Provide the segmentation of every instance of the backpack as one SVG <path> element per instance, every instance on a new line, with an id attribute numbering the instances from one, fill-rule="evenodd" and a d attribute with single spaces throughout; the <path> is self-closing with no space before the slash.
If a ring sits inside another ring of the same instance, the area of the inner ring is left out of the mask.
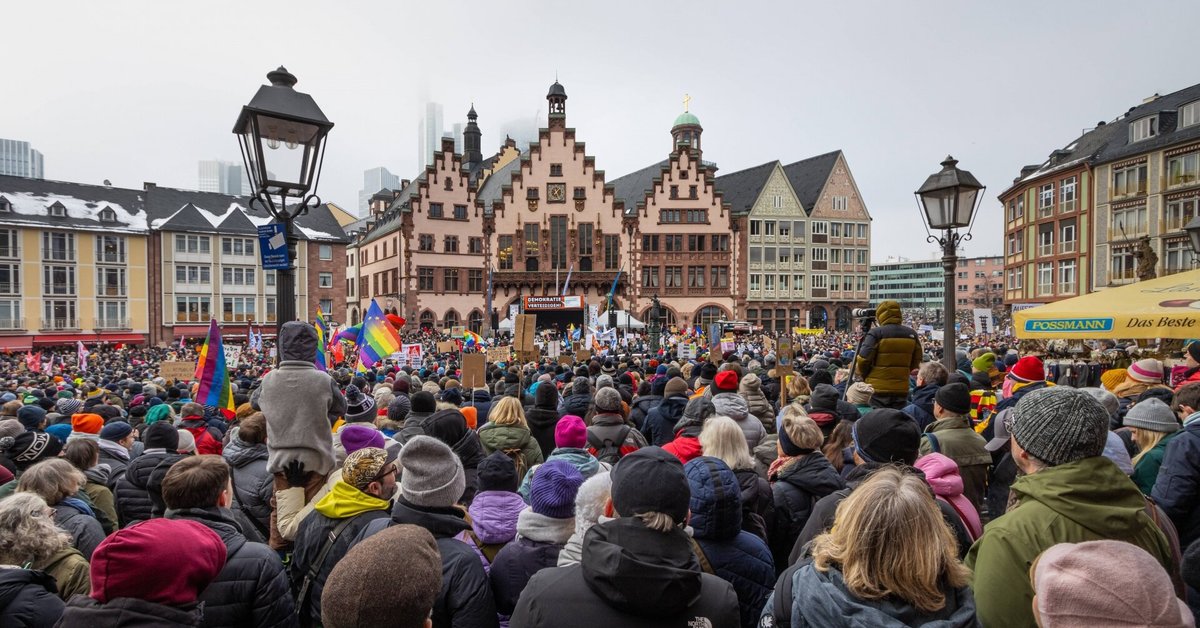
<path id="1" fill-rule="evenodd" d="M 622 457 L 621 449 L 632 427 L 628 425 L 623 425 L 615 441 L 607 438 L 602 440 L 594 431 L 589 430 L 587 434 L 587 442 L 589 446 L 589 451 L 596 457 L 599 462 L 614 464 Z"/>
<path id="2" fill-rule="evenodd" d="M 501 451 L 511 459 L 512 459 L 516 467 L 518 481 L 525 476 L 528 466 L 523 449 L 518 447 L 502 449 Z"/>

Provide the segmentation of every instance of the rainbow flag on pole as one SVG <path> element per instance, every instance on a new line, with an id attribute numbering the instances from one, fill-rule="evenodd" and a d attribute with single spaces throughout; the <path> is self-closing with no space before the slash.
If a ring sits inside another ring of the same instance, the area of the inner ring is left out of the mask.
<path id="1" fill-rule="evenodd" d="M 469 330 L 465 330 L 463 336 L 464 346 L 469 347 L 477 346 L 483 344 L 483 339 L 477 334 Z"/>
<path id="2" fill-rule="evenodd" d="M 357 370 L 362 372 L 380 362 L 385 358 L 401 349 L 401 341 L 396 330 L 386 318 L 382 310 L 373 299 L 364 317 L 358 340 L 359 360 Z"/>
<path id="3" fill-rule="evenodd" d="M 330 365 L 327 347 L 329 334 L 325 322 L 325 317 L 318 305 L 317 314 L 314 324 L 317 334 L 317 350 L 315 360 L 315 365 L 318 370 L 323 371 L 328 371 Z"/>
<path id="4" fill-rule="evenodd" d="M 196 378 L 198 385 L 195 400 L 205 406 L 215 406 L 228 418 L 234 417 L 234 403 L 232 389 L 220 330 L 215 319 L 211 319 L 207 338 L 200 351 L 197 363 Z"/>

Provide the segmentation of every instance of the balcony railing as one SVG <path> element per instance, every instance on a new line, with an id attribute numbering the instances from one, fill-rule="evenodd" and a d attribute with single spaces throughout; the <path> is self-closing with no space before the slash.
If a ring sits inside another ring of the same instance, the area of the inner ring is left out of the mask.
<path id="1" fill-rule="evenodd" d="M 51 248 L 42 248 L 42 256 L 43 260 L 58 261 L 75 261 L 75 250 Z"/>
<path id="2" fill-rule="evenodd" d="M 1072 240 L 1073 241 L 1065 241 L 1060 243 L 1060 252 L 1064 254 L 1073 253 L 1076 251 L 1076 241 Z"/>
<path id="3" fill-rule="evenodd" d="M 43 328 L 41 329 L 50 331 L 59 330 L 79 330 L 77 319 L 73 318 L 54 318 L 52 319 L 44 319 L 42 322 Z"/>
<path id="4" fill-rule="evenodd" d="M 16 318 L 0 318 L 0 330 L 23 330 L 25 326 L 23 318 L 18 317 Z"/>
<path id="5" fill-rule="evenodd" d="M 132 329 L 132 324 L 131 319 L 125 318 L 127 319 L 96 319 L 94 329 L 117 330 L 128 330 Z"/>
<path id="6" fill-rule="evenodd" d="M 96 295 L 99 297 L 125 297 L 127 291 L 125 286 L 116 286 L 104 284 L 101 283 L 96 285 Z"/>
<path id="7" fill-rule="evenodd" d="M 21 254 L 21 247 L 18 245 L 8 245 L 6 246 L 0 246 L 0 258 L 19 259 Z"/>
<path id="8" fill-rule="evenodd" d="M 1039 244 L 1038 247 L 1038 253 L 1039 257 L 1043 257 L 1052 256 L 1054 253 L 1054 244 Z"/>

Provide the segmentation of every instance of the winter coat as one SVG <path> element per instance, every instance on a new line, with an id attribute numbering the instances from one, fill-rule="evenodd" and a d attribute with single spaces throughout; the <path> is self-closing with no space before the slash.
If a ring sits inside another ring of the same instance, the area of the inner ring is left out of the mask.
<path id="1" fill-rule="evenodd" d="M 252 407 L 263 412 L 266 419 L 270 455 L 267 468 L 273 473 L 283 471 L 292 461 L 300 461 L 306 471 L 324 476 L 334 469 L 335 464 L 329 432 L 332 426 L 347 410 L 346 400 L 337 385 L 327 373 L 316 369 L 314 362 L 317 340 L 315 329 L 306 323 L 290 320 L 280 330 L 279 347 L 280 361 L 278 367 L 266 374 L 250 399 Z"/>
<path id="2" fill-rule="evenodd" d="M 1158 560 L 1169 573 L 1176 569 L 1166 537 L 1146 512 L 1146 501 L 1133 483 L 1107 458 L 1094 456 L 1048 468 L 1018 478 L 1010 488 L 1018 501 L 1006 514 L 992 521 L 967 555 L 965 564 L 974 571 L 973 583 L 980 621 L 987 626 L 1035 626 L 1032 610 L 1033 590 L 1028 576 L 1029 566 L 1038 555 L 1055 544 L 1108 539 L 1127 542 L 1140 547 Z"/>
<path id="3" fill-rule="evenodd" d="M 702 455 L 702 447 L 698 439 L 701 428 L 697 427 L 681 429 L 676 435 L 675 439 L 663 446 L 664 450 L 680 459 L 681 463 L 685 464 L 690 461 Z"/>
<path id="4" fill-rule="evenodd" d="M 860 342 L 860 349 L 856 357 L 856 372 L 861 375 L 866 383 L 870 384 L 878 395 L 907 396 L 909 389 L 909 376 L 912 370 L 918 368 L 921 362 L 922 350 L 921 343 L 913 329 L 902 324 L 900 304 L 889 300 L 880 303 L 876 310 L 877 325 L 867 332 Z"/>
<path id="5" fill-rule="evenodd" d="M 1176 386 L 1174 390 L 1177 394 L 1184 386 L 1194 383 L 1200 382 L 1200 367 L 1194 367 L 1185 371 L 1184 376 Z"/>
<path id="6" fill-rule="evenodd" d="M 91 597 L 80 595 L 73 598 L 68 602 L 56 627 L 71 628 L 78 626 L 86 626 L 90 628 L 152 628 L 201 626 L 204 615 L 204 608 L 198 603 L 190 604 L 184 607 L 177 607 L 145 601 L 135 598 L 115 598 L 102 605 Z"/>
<path id="7" fill-rule="evenodd" d="M 168 453 L 151 471 L 146 485 L 149 498 L 151 502 L 151 517 L 156 518 L 164 516 L 166 507 L 162 497 L 161 487 L 167 473 L 174 464 L 183 459 L 185 455 L 172 453 Z"/>
<path id="8" fill-rule="evenodd" d="M 544 459 L 549 456 L 556 446 L 555 439 L 555 430 L 560 416 L 556 408 L 558 398 L 556 389 L 552 383 L 548 383 L 539 387 L 536 393 L 534 406 L 526 410 L 526 418 L 530 431 L 540 447 Z"/>
<path id="9" fill-rule="evenodd" d="M 584 619 L 587 625 L 629 628 L 660 628 L 666 626 L 703 626 L 724 627 L 740 625 L 737 594 L 729 583 L 714 575 L 702 573 L 685 531 L 679 528 L 667 533 L 650 530 L 636 518 L 620 518 L 591 527 L 584 538 L 582 563 L 542 570 L 529 581 L 512 616 L 511 626 L 523 628 L 558 627 L 580 625 Z"/>
<path id="10" fill-rule="evenodd" d="M 770 433 L 774 432 L 774 413 L 771 403 L 762 389 L 763 381 L 753 373 L 748 373 L 739 383 L 738 393 L 746 400 L 749 412 L 762 423 L 765 432 Z"/>
<path id="11" fill-rule="evenodd" d="M 845 487 L 844 480 L 820 452 L 812 452 L 785 464 L 771 480 L 775 514 L 769 534 L 771 550 L 777 573 L 786 568 L 789 553 L 796 539 L 810 517 L 815 503 L 822 498 Z"/>
<path id="12" fill-rule="evenodd" d="M 221 439 L 224 434 L 220 430 L 209 426 L 207 422 L 201 417 L 185 418 L 179 425 L 179 429 L 188 431 L 194 437 L 197 455 L 221 455 L 223 447 Z"/>
<path id="13" fill-rule="evenodd" d="M 114 494 L 120 527 L 124 528 L 137 521 L 149 520 L 152 516 L 153 506 L 148 487 L 153 469 L 167 457 L 173 455 L 162 449 L 149 449 L 129 463 L 126 473 L 117 482 Z"/>
<path id="14" fill-rule="evenodd" d="M 1175 432 L 1164 436 L 1159 442 L 1137 461 L 1131 478 L 1144 495 L 1150 495 L 1157 480 L 1166 449 L 1179 432 Z"/>
<path id="15" fill-rule="evenodd" d="M 264 544 L 248 542 L 226 510 L 215 508 L 171 510 L 167 512 L 166 518 L 195 521 L 218 533 L 226 547 L 226 562 L 216 578 L 204 589 L 199 598 L 204 604 L 204 627 L 283 627 L 296 625 L 294 602 L 287 575 L 278 555 Z"/>
<path id="16" fill-rule="evenodd" d="M 88 595 L 90 591 L 90 567 L 88 562 L 80 552 L 73 547 L 67 546 L 42 561 L 35 562 L 31 567 L 35 570 L 40 571 L 53 578 L 57 584 L 59 597 L 65 602 L 76 594 Z"/>
<path id="17" fill-rule="evenodd" d="M 222 456 L 230 466 L 232 482 L 236 501 L 234 507 L 238 507 L 255 522 L 259 532 L 269 531 L 269 521 L 272 508 L 271 502 L 274 492 L 274 475 L 267 471 L 268 451 L 266 444 L 249 445 L 236 436 L 225 446 Z"/>
<path id="18" fill-rule="evenodd" d="M 1157 479 L 1152 490 L 1152 498 L 1168 515 L 1176 526 L 1182 546 L 1187 547 L 1200 536 L 1200 411 L 1185 418 L 1183 429 L 1176 434 L 1165 450 Z"/>
<path id="19" fill-rule="evenodd" d="M 466 405 L 476 408 L 476 427 L 479 428 L 483 426 L 487 423 L 492 403 L 492 397 L 486 389 L 475 389 L 472 394 L 470 400 Z"/>
<path id="20" fill-rule="evenodd" d="M 734 471 L 739 483 L 742 508 L 742 529 L 766 541 L 768 540 L 768 528 L 769 522 L 773 522 L 774 514 L 774 500 L 770 484 L 753 469 L 739 469 Z"/>
<path id="21" fill-rule="evenodd" d="M 553 460 L 563 460 L 573 465 L 580 473 L 585 481 L 601 470 L 600 462 L 586 449 L 565 447 L 556 449 L 552 452 L 545 462 Z M 540 465 L 530 468 L 518 488 L 519 495 L 528 502 L 531 481 Z"/>
<path id="22" fill-rule="evenodd" d="M 54 517 L 56 525 L 72 536 L 72 546 L 76 549 L 89 561 L 96 548 L 106 537 L 102 527 L 92 512 L 76 498 L 70 498 L 53 506 L 55 513 Z"/>
<path id="23" fill-rule="evenodd" d="M 392 525 L 411 524 L 427 529 L 435 539 L 441 556 L 443 573 L 442 585 L 432 610 L 433 626 L 460 628 L 485 628 L 499 626 L 493 594 L 488 583 L 488 577 L 474 551 L 456 537 L 469 528 L 463 512 L 457 508 L 427 508 L 410 505 L 402 497 L 397 499 L 390 517 L 373 521 L 362 531 L 356 543 Z"/>
<path id="24" fill-rule="evenodd" d="M 919 454 L 923 456 L 932 452 L 940 453 L 953 461 L 956 465 L 963 484 L 962 492 L 977 512 L 981 512 L 984 503 L 988 472 L 992 462 L 991 453 L 985 447 L 986 441 L 971 428 L 969 417 L 965 416 L 949 416 L 934 422 L 927 426 L 919 448 Z"/>
<path id="25" fill-rule="evenodd" d="M 111 472 L 106 465 L 100 464 L 84 471 L 86 482 L 81 488 L 81 492 L 85 495 L 106 535 L 111 533 L 117 529 L 117 516 L 114 496 L 108 485 Z"/>
<path id="26" fill-rule="evenodd" d="M 499 551 L 488 575 L 497 610 L 503 621 L 511 616 L 524 589 L 531 577 L 542 569 L 556 567 L 559 553 L 574 531 L 574 519 L 556 519 L 538 514 L 527 508 L 520 513 L 518 521 L 518 537 Z"/>
<path id="27" fill-rule="evenodd" d="M 112 441 L 101 439 L 98 442 L 100 450 L 99 464 L 106 464 L 110 470 L 107 486 L 115 492 L 116 483 L 125 473 L 132 457 L 129 451 L 122 446 Z"/>
<path id="28" fill-rule="evenodd" d="M 458 538 L 474 549 L 486 572 L 491 569 L 491 563 L 479 545 L 490 546 L 497 551 L 516 537 L 518 516 L 528 505 L 519 494 L 506 491 L 484 491 L 477 494 L 468 511 L 471 531 L 465 530 Z"/>
<path id="29" fill-rule="evenodd" d="M 737 478 L 722 461 L 709 457 L 700 457 L 689 463 L 685 468 L 691 490 L 689 524 L 692 529 L 692 536 L 715 574 L 732 585 L 738 597 L 743 628 L 752 628 L 757 625 L 763 606 L 775 583 L 775 571 L 769 548 L 764 540 L 743 530 L 741 497 L 737 487 Z"/>
<path id="30" fill-rule="evenodd" d="M 633 402 L 630 408 L 630 420 L 637 430 L 641 431 L 645 425 L 646 419 L 651 411 L 663 401 L 664 397 L 661 395 L 651 395 L 638 396 Z"/>
<path id="31" fill-rule="evenodd" d="M 479 434 L 469 429 L 456 443 L 451 446 L 452 451 L 457 455 L 464 469 L 466 487 L 460 503 L 469 508 L 478 490 L 478 465 L 486 457 Z"/>
<path id="32" fill-rule="evenodd" d="M 769 369 L 764 375 L 760 376 L 761 382 L 761 388 L 764 395 L 773 406 L 779 404 L 779 397 L 781 386 L 781 379 L 775 369 Z"/>
<path id="33" fill-rule="evenodd" d="M 682 418 L 684 410 L 689 400 L 685 395 L 677 395 L 666 398 L 648 412 L 640 430 L 648 444 L 660 447 L 670 442 L 674 436 L 674 425 Z"/>
<path id="34" fill-rule="evenodd" d="M 544 461 L 540 447 L 528 428 L 517 425 L 509 425 L 501 426 L 489 422 L 478 430 L 479 439 L 483 447 L 485 456 L 497 451 L 502 451 L 507 454 L 518 449 L 524 457 L 525 468 L 526 473 L 529 468 Z"/>
<path id="35" fill-rule="evenodd" d="M 937 420 L 933 413 L 933 405 L 935 401 L 936 394 L 941 387 L 936 384 L 927 384 L 915 389 L 912 393 L 910 401 L 901 411 L 913 418 L 922 430 Z"/>
<path id="36" fill-rule="evenodd" d="M 790 607 L 790 628 L 857 626 L 867 626 L 885 628 L 904 628 L 920 626 L 943 628 L 974 628 L 980 625 L 977 619 L 974 598 L 969 587 L 954 589 L 943 587 L 946 604 L 940 611 L 925 612 L 894 596 L 888 596 L 878 600 L 866 600 L 856 597 L 849 591 L 839 567 L 833 565 L 824 573 L 816 569 L 809 559 L 783 575 L 791 578 L 791 600 L 781 602 L 785 608 Z M 780 585 L 766 606 L 768 615 L 776 620 L 771 625 L 786 628 L 774 614 L 775 603 L 774 596 L 781 594 L 784 585 Z"/>
<path id="37" fill-rule="evenodd" d="M 421 423 L 432 413 L 415 413 L 410 412 L 401 426 L 400 430 L 396 432 L 392 435 L 392 439 L 397 442 L 402 446 L 415 436 L 422 435 L 426 435 Z"/>
<path id="38" fill-rule="evenodd" d="M 840 398 L 840 394 L 836 387 L 826 384 L 820 384 L 816 388 L 810 398 L 809 403 L 804 406 L 805 413 L 821 428 L 823 435 L 827 438 L 841 420 L 853 421 L 857 420 L 859 416 L 856 406 Z"/>
<path id="39" fill-rule="evenodd" d="M 65 605 L 57 594 L 54 579 L 43 572 L 3 565 L 0 569 L 0 626 L 7 628 L 42 628 L 53 625 L 62 614 Z"/>
<path id="40" fill-rule="evenodd" d="M 595 444 L 602 444 L 607 440 L 615 441 L 620 435 L 620 431 L 629 426 L 619 414 L 599 413 L 592 417 L 592 424 L 587 427 L 587 452 L 594 456 L 598 456 L 601 452 Z M 646 440 L 638 430 L 630 428 L 619 448 L 622 457 L 640 448 L 647 446 Z"/>
<path id="41" fill-rule="evenodd" d="M 560 416 L 571 415 L 582 417 L 586 417 L 592 406 L 592 395 L 589 393 L 573 393 L 563 397 L 560 401 L 557 409 Z"/>
<path id="42" fill-rule="evenodd" d="M 713 396 L 712 400 L 717 414 L 727 416 L 735 421 L 743 432 L 750 450 L 757 446 L 766 434 L 766 430 L 759 419 L 750 413 L 746 399 L 738 393 L 720 393 Z"/>
<path id="43" fill-rule="evenodd" d="M 953 460 L 940 453 L 929 453 L 918 459 L 914 466 L 924 472 L 926 481 L 933 490 L 936 498 L 951 505 L 967 529 L 973 541 L 983 533 L 979 512 L 963 492 L 963 482 L 959 468 Z"/>

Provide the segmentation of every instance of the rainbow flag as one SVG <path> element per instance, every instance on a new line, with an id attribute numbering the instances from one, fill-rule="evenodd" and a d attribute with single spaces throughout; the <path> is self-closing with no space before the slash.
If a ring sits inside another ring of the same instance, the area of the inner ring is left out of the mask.
<path id="1" fill-rule="evenodd" d="M 483 339 L 477 334 L 469 330 L 465 330 L 463 335 L 464 345 L 467 347 L 477 346 L 483 344 Z"/>
<path id="2" fill-rule="evenodd" d="M 401 349 L 401 341 L 396 330 L 385 317 L 383 311 L 373 299 L 364 317 L 358 340 L 358 346 L 359 358 L 357 371 L 364 372 L 387 357 Z"/>
<path id="3" fill-rule="evenodd" d="M 196 377 L 198 384 L 195 400 L 205 406 L 215 406 L 228 418 L 234 417 L 234 403 L 232 389 L 220 330 L 215 319 L 211 319 L 208 335 L 200 351 L 197 364 Z"/>
<path id="4" fill-rule="evenodd" d="M 314 324 L 317 334 L 317 350 L 315 360 L 315 365 L 318 370 L 323 371 L 328 371 L 330 365 L 327 345 L 329 333 L 326 327 L 325 318 L 319 307 L 318 308 Z"/>

